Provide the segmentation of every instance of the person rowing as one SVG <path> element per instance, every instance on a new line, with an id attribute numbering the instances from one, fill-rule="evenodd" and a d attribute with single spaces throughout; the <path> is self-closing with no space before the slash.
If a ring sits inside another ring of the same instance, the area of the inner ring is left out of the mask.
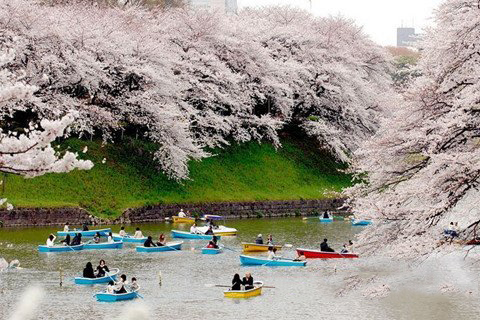
<path id="1" fill-rule="evenodd" d="M 328 212 L 329 211 L 325 211 L 323 215 L 323 218 L 326 219 L 330 219 L 330 216 Z"/>
<path id="2" fill-rule="evenodd" d="M 100 237 L 101 237 L 99 232 L 96 232 L 96 233 L 93 238 L 93 242 L 97 244 L 100 242 Z"/>
<path id="3" fill-rule="evenodd" d="M 86 265 L 86 266 L 83 271 L 83 278 L 96 278 L 94 270 L 91 262 L 88 262 Z"/>
<path id="4" fill-rule="evenodd" d="M 72 246 L 76 246 L 81 244 L 82 237 L 81 233 L 77 233 L 73 239 L 70 244 Z"/>
<path id="5" fill-rule="evenodd" d="M 199 232 L 197 228 L 197 226 L 195 222 L 190 228 L 190 233 L 193 234 L 198 234 Z"/>
<path id="6" fill-rule="evenodd" d="M 237 291 L 241 290 L 241 285 L 242 287 L 243 283 L 238 273 L 236 274 L 235 274 L 232 281 L 232 285 L 231 290 L 235 290 Z"/>
<path id="7" fill-rule="evenodd" d="M 51 234 L 50 234 L 47 239 L 46 243 L 47 247 L 52 247 L 56 244 L 54 244 L 56 237 L 55 235 Z"/>
<path id="8" fill-rule="evenodd" d="M 96 269 L 97 272 L 96 277 L 100 278 L 101 277 L 105 277 L 106 273 L 111 272 L 106 264 L 105 260 L 101 259 L 103 260 L 100 260 L 99 264 Z"/>
<path id="9" fill-rule="evenodd" d="M 253 283 L 253 276 L 252 278 L 251 273 L 247 272 L 245 275 L 245 276 L 242 281 L 242 284 L 245 286 L 245 290 L 249 290 L 254 288 Z"/>
<path id="10" fill-rule="evenodd" d="M 139 227 L 137 227 L 134 235 L 134 238 L 138 239 L 143 238 L 144 238 L 143 234 Z"/>
<path id="11" fill-rule="evenodd" d="M 330 248 L 327 242 L 327 241 L 326 237 L 322 243 L 321 243 L 320 247 L 321 251 L 326 252 L 334 252 L 336 251 L 331 248 Z"/>
<path id="12" fill-rule="evenodd" d="M 120 294 L 127 293 L 125 286 L 127 283 L 127 278 L 125 274 L 122 274 L 120 277 L 119 281 L 116 282 L 114 288 L 114 293 L 116 294 Z"/>
<path id="13" fill-rule="evenodd" d="M 132 277 L 130 286 L 130 290 L 133 292 L 138 290 L 140 288 L 137 282 L 137 281 L 136 277 Z"/>
<path id="14" fill-rule="evenodd" d="M 262 234 L 258 234 L 258 235 L 255 241 L 256 244 L 261 244 L 263 245 L 264 243 Z"/>
<path id="15" fill-rule="evenodd" d="M 205 235 L 214 235 L 213 229 L 214 228 L 210 225 L 208 229 L 205 233 Z"/>
<path id="16" fill-rule="evenodd" d="M 209 248 L 218 249 L 218 245 L 214 242 L 213 241 L 209 241 L 209 245 L 208 243 L 207 248 Z"/>
<path id="17" fill-rule="evenodd" d="M 62 243 L 66 246 L 70 246 L 71 241 L 71 237 L 70 234 L 67 234 L 65 238 L 66 239 L 61 240 L 60 243 Z"/>
<path id="18" fill-rule="evenodd" d="M 270 260 L 275 260 L 279 257 L 276 256 L 275 249 L 273 246 L 270 246 L 268 249 L 268 254 L 267 258 Z"/>
<path id="19" fill-rule="evenodd" d="M 152 237 L 150 236 L 149 235 L 147 239 L 144 243 L 144 247 L 157 247 L 157 246 L 153 241 Z"/>
<path id="20" fill-rule="evenodd" d="M 164 246 L 166 245 L 166 241 L 165 236 L 162 232 L 162 234 L 160 234 L 158 242 L 155 244 L 158 246 Z"/>
<path id="21" fill-rule="evenodd" d="M 125 228 L 126 227 L 122 226 L 119 232 L 119 236 L 122 237 L 126 237 L 127 235 L 126 230 L 125 232 Z"/>
<path id="22" fill-rule="evenodd" d="M 218 237 L 215 235 L 213 235 L 212 240 L 212 241 L 216 246 L 218 243 Z"/>

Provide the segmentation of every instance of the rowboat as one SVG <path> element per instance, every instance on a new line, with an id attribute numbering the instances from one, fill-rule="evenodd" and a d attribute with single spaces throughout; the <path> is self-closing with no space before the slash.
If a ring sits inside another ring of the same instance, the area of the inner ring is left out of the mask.
<path id="1" fill-rule="evenodd" d="M 224 217 L 219 215 L 218 215 L 206 214 L 208 215 L 204 215 L 201 219 L 202 220 L 224 220 Z"/>
<path id="2" fill-rule="evenodd" d="M 121 236 L 117 233 L 112 234 L 114 242 L 115 241 L 119 241 L 131 243 L 144 243 L 147 239 L 147 237 L 137 238 L 131 237 L 133 236 L 128 235 L 124 237 Z"/>
<path id="3" fill-rule="evenodd" d="M 302 255 L 308 258 L 330 259 L 337 258 L 359 258 L 358 254 L 352 253 L 327 252 L 316 250 L 305 249 L 301 248 L 297 248 L 296 250 L 298 255 Z"/>
<path id="4" fill-rule="evenodd" d="M 213 236 L 211 235 L 199 234 L 193 234 L 188 232 L 177 230 L 171 230 L 172 237 L 175 238 L 187 239 L 196 240 L 212 240 L 213 238 Z M 217 235 L 217 239 L 219 239 L 222 237 L 218 236 Z"/>
<path id="5" fill-rule="evenodd" d="M 218 254 L 223 252 L 224 251 L 220 248 L 209 248 L 206 247 L 202 248 L 202 254 Z"/>
<path id="6" fill-rule="evenodd" d="M 195 218 L 191 217 L 184 217 L 172 216 L 173 222 L 176 223 L 195 223 Z"/>
<path id="7" fill-rule="evenodd" d="M 248 243 L 242 242 L 243 250 L 243 252 L 267 252 L 269 247 L 273 247 L 277 249 L 277 250 L 281 250 L 282 246 L 280 245 L 274 245 L 262 244 Z"/>
<path id="8" fill-rule="evenodd" d="M 134 291 L 121 294 L 112 294 L 104 292 L 99 292 L 95 294 L 97 301 L 108 302 L 113 302 L 127 300 L 131 300 L 136 298 L 140 295 L 138 293 L 139 289 L 138 289 Z"/>
<path id="9" fill-rule="evenodd" d="M 240 255 L 240 261 L 242 265 L 250 265 L 271 266 L 304 266 L 306 265 L 306 261 L 294 261 L 292 260 L 279 258 L 274 260 L 270 260 L 265 258 L 261 258 L 243 255 Z"/>
<path id="10" fill-rule="evenodd" d="M 111 228 L 106 228 L 104 229 L 100 229 L 84 231 L 80 230 L 71 230 L 67 232 L 61 231 L 57 231 L 57 235 L 63 237 L 67 236 L 67 234 L 71 236 L 75 236 L 79 233 L 84 237 L 91 237 L 95 236 L 97 232 L 102 236 L 107 236 L 111 232 Z"/>
<path id="11" fill-rule="evenodd" d="M 89 285 L 107 283 L 111 280 L 116 282 L 116 278 L 119 272 L 119 268 L 114 268 L 103 277 L 93 278 L 75 277 L 74 281 L 75 283 L 76 284 Z"/>
<path id="12" fill-rule="evenodd" d="M 228 290 L 224 291 L 224 297 L 229 298 L 249 298 L 261 295 L 262 292 L 263 282 L 259 281 L 256 281 L 253 283 L 254 287 L 253 289 L 245 290 Z"/>
<path id="13" fill-rule="evenodd" d="M 373 222 L 370 220 L 353 219 L 352 218 L 351 223 L 354 226 L 364 226 L 371 225 Z"/>
<path id="14" fill-rule="evenodd" d="M 79 244 L 81 245 L 71 246 L 67 246 L 59 245 L 53 246 L 39 245 L 38 247 L 38 251 L 42 253 L 54 252 L 55 253 L 66 252 L 79 251 L 84 249 L 84 244 Z"/>
<path id="15" fill-rule="evenodd" d="M 326 223 L 330 223 L 334 221 L 333 215 L 329 215 L 329 217 L 328 218 L 324 218 L 322 214 L 319 218 L 320 222 Z"/>
<path id="16" fill-rule="evenodd" d="M 121 241 L 115 241 L 117 242 L 109 243 L 88 243 L 84 245 L 84 249 L 87 250 L 92 250 L 111 249 L 119 249 L 123 248 L 123 242 Z"/>
<path id="17" fill-rule="evenodd" d="M 173 251 L 177 251 L 181 250 L 181 247 L 183 243 L 183 241 L 180 241 L 176 242 L 169 242 L 165 245 L 163 246 L 151 247 L 137 246 L 136 249 L 137 252 L 147 253 L 158 252 Z"/>
<path id="18" fill-rule="evenodd" d="M 237 229 L 223 226 L 219 226 L 217 227 L 212 229 L 215 236 L 234 236 L 238 233 Z M 197 230 L 201 233 L 206 233 L 209 228 L 207 226 L 203 226 L 201 227 L 197 227 Z"/>

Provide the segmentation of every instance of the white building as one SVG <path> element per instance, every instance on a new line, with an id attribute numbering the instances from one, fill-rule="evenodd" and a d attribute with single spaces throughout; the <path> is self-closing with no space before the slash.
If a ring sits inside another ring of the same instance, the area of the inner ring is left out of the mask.
<path id="1" fill-rule="evenodd" d="M 206 9 L 211 9 L 223 11 L 227 13 L 236 13 L 238 8 L 237 4 L 237 0 L 190 0 L 190 4 L 194 7 Z"/>

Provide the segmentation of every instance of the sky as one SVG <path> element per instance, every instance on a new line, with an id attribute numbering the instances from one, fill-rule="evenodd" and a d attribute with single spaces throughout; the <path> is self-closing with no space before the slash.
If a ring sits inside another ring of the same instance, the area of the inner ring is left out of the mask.
<path id="1" fill-rule="evenodd" d="M 444 0 L 312 0 L 312 13 L 318 16 L 341 15 L 355 20 L 357 24 L 363 26 L 364 30 L 373 40 L 382 45 L 396 45 L 396 28 L 402 26 L 408 27 L 415 26 L 417 34 L 426 26 L 433 24 L 433 11 Z M 254 7 L 268 5 L 288 5 L 310 10 L 309 0 L 237 0 L 240 8 L 248 7 L 249 6 Z"/>

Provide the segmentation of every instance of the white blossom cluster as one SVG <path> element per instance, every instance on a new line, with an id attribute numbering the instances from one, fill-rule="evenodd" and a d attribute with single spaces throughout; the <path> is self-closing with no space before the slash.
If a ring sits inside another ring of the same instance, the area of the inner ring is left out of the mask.
<path id="1" fill-rule="evenodd" d="M 478 190 L 480 179 L 480 3 L 476 0 L 447 0 L 436 13 L 436 27 L 428 31 L 422 44 L 422 56 L 419 67 L 422 76 L 417 79 L 405 94 L 405 100 L 394 110 L 393 115 L 371 140 L 357 152 L 354 168 L 362 182 L 348 191 L 355 199 L 353 205 L 359 216 L 374 218 L 377 227 L 363 233 L 362 240 L 366 250 L 378 252 L 383 250 L 394 255 L 411 254 L 416 256 L 430 253 L 441 246 L 443 230 L 452 222 L 457 222 L 461 239 L 473 239 L 473 231 L 480 222 L 480 210 L 478 206 Z"/>
<path id="2" fill-rule="evenodd" d="M 160 146 L 154 155 L 164 172 L 174 179 L 188 178 L 188 161 L 211 156 L 211 148 L 250 141 L 269 141 L 280 147 L 279 130 L 290 124 L 318 139 L 322 147 L 346 162 L 358 145 L 377 130 L 383 110 L 382 99 L 391 94 L 388 74 L 390 63 L 383 49 L 376 45 L 351 21 L 341 18 L 316 18 L 305 12 L 290 8 L 277 7 L 243 11 L 237 15 L 226 15 L 216 12 L 173 9 L 165 11 L 144 9 L 136 6 L 122 8 L 73 4 L 48 6 L 22 0 L 5 0 L 0 3 L 0 27 L 4 44 L 14 48 L 19 54 L 11 65 L 11 70 L 25 69 L 25 82 L 38 88 L 34 93 L 39 100 L 28 107 L 42 116 L 50 117 L 73 110 L 79 113 L 74 129 L 81 133 L 102 134 L 105 138 L 114 140 L 120 131 L 146 136 Z M 16 110 L 26 107 L 10 104 Z"/>

